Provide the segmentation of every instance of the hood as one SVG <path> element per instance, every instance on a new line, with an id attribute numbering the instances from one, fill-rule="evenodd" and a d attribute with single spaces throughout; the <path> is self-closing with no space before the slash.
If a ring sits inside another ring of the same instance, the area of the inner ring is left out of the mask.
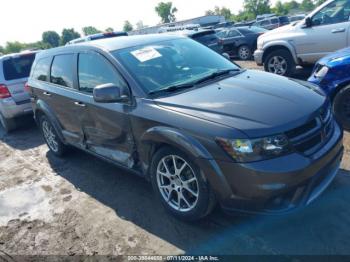
<path id="1" fill-rule="evenodd" d="M 240 130 L 250 137 L 259 137 L 279 133 L 296 127 L 304 123 L 309 119 L 316 116 L 318 109 L 324 104 L 326 99 L 324 95 L 316 92 L 311 88 L 289 79 L 272 74 L 259 71 L 247 70 L 240 74 L 203 87 L 180 93 L 167 97 L 158 98 L 153 101 L 161 107 L 178 112 L 217 123 Z"/>
<path id="2" fill-rule="evenodd" d="M 350 59 L 350 48 L 348 47 L 343 49 L 342 49 L 328 55 L 324 57 L 318 61 L 319 64 L 326 65 L 329 67 L 333 67 L 339 64 L 349 63 Z"/>
<path id="3" fill-rule="evenodd" d="M 288 24 L 288 25 L 283 26 L 267 32 L 260 36 L 259 38 L 266 42 L 268 42 L 272 40 L 280 40 L 286 37 L 290 37 L 291 35 L 295 33 L 296 26 L 292 24 Z"/>

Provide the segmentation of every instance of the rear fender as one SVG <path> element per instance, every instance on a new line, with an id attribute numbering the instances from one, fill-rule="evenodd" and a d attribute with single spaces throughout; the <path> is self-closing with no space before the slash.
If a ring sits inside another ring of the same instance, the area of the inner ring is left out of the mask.
<path id="1" fill-rule="evenodd" d="M 39 120 L 40 114 L 46 115 L 44 116 L 48 117 L 54 128 L 61 141 L 65 144 L 66 144 L 66 141 L 62 133 L 62 128 L 59 122 L 59 121 L 52 110 L 50 108 L 47 103 L 42 100 L 38 100 L 36 103 L 34 113 L 34 117 L 38 125 L 40 125 L 40 118 Z"/>

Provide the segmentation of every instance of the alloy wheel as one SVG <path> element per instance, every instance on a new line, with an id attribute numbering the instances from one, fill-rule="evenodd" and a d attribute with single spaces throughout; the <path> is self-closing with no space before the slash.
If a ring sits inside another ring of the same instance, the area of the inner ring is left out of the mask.
<path id="1" fill-rule="evenodd" d="M 250 51 L 248 47 L 241 47 L 239 50 L 239 55 L 240 59 L 244 60 L 248 60 L 250 57 Z"/>
<path id="2" fill-rule="evenodd" d="M 51 124 L 46 120 L 45 119 L 42 123 L 42 128 L 43 134 L 48 145 L 51 150 L 55 152 L 58 152 L 58 144 L 55 133 Z"/>
<path id="3" fill-rule="evenodd" d="M 268 71 L 275 74 L 281 75 L 285 75 L 287 71 L 288 67 L 288 66 L 287 62 L 285 58 L 281 56 L 273 56 L 268 62 Z"/>
<path id="4" fill-rule="evenodd" d="M 189 164 L 182 158 L 176 155 L 169 155 L 162 158 L 159 162 L 157 168 L 157 185 L 160 192 L 163 198 L 169 206 L 175 210 L 182 212 L 188 212 L 194 209 L 198 201 L 199 195 L 199 187 L 197 178 L 193 170 Z"/>

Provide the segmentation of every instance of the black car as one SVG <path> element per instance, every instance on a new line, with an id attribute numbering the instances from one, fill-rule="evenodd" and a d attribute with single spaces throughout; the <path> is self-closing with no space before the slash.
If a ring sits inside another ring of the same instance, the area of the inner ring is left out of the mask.
<path id="1" fill-rule="evenodd" d="M 223 52 L 223 47 L 222 42 L 217 35 L 215 30 L 203 30 L 199 31 L 191 30 L 186 30 L 181 32 L 180 33 L 180 34 L 188 37 L 210 48 L 220 54 L 224 53 Z"/>
<path id="2" fill-rule="evenodd" d="M 227 211 L 282 213 L 307 205 L 326 189 L 337 173 L 343 153 L 342 132 L 332 115 L 329 102 L 316 86 L 309 83 L 285 78 L 263 72 L 244 70 L 205 46 L 185 37 L 162 35 L 145 35 L 99 40 L 80 45 L 67 46 L 48 50 L 37 54 L 28 84 L 35 117 L 51 152 L 58 156 L 63 156 L 69 145 L 73 146 L 127 169 L 150 180 L 157 195 L 167 210 L 179 218 L 190 220 L 198 219 L 209 214 L 217 202 Z"/>
<path id="3" fill-rule="evenodd" d="M 230 57 L 234 57 L 238 56 L 242 60 L 248 60 L 252 58 L 252 53 L 256 50 L 257 46 L 257 38 L 261 35 L 268 31 L 258 27 L 232 27 L 232 28 L 218 32 L 217 34 L 220 39 L 223 46 L 223 53 L 229 53 Z"/>

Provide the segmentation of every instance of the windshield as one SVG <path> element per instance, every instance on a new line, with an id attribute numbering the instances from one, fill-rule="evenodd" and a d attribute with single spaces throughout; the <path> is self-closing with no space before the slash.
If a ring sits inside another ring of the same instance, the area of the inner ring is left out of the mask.
<path id="1" fill-rule="evenodd" d="M 233 69 L 239 69 L 239 67 L 220 55 L 210 49 L 199 43 L 187 38 L 183 38 L 155 43 L 148 45 L 143 45 L 119 50 L 111 52 L 126 68 L 144 89 L 148 93 L 171 86 L 194 82 L 215 72 Z"/>

